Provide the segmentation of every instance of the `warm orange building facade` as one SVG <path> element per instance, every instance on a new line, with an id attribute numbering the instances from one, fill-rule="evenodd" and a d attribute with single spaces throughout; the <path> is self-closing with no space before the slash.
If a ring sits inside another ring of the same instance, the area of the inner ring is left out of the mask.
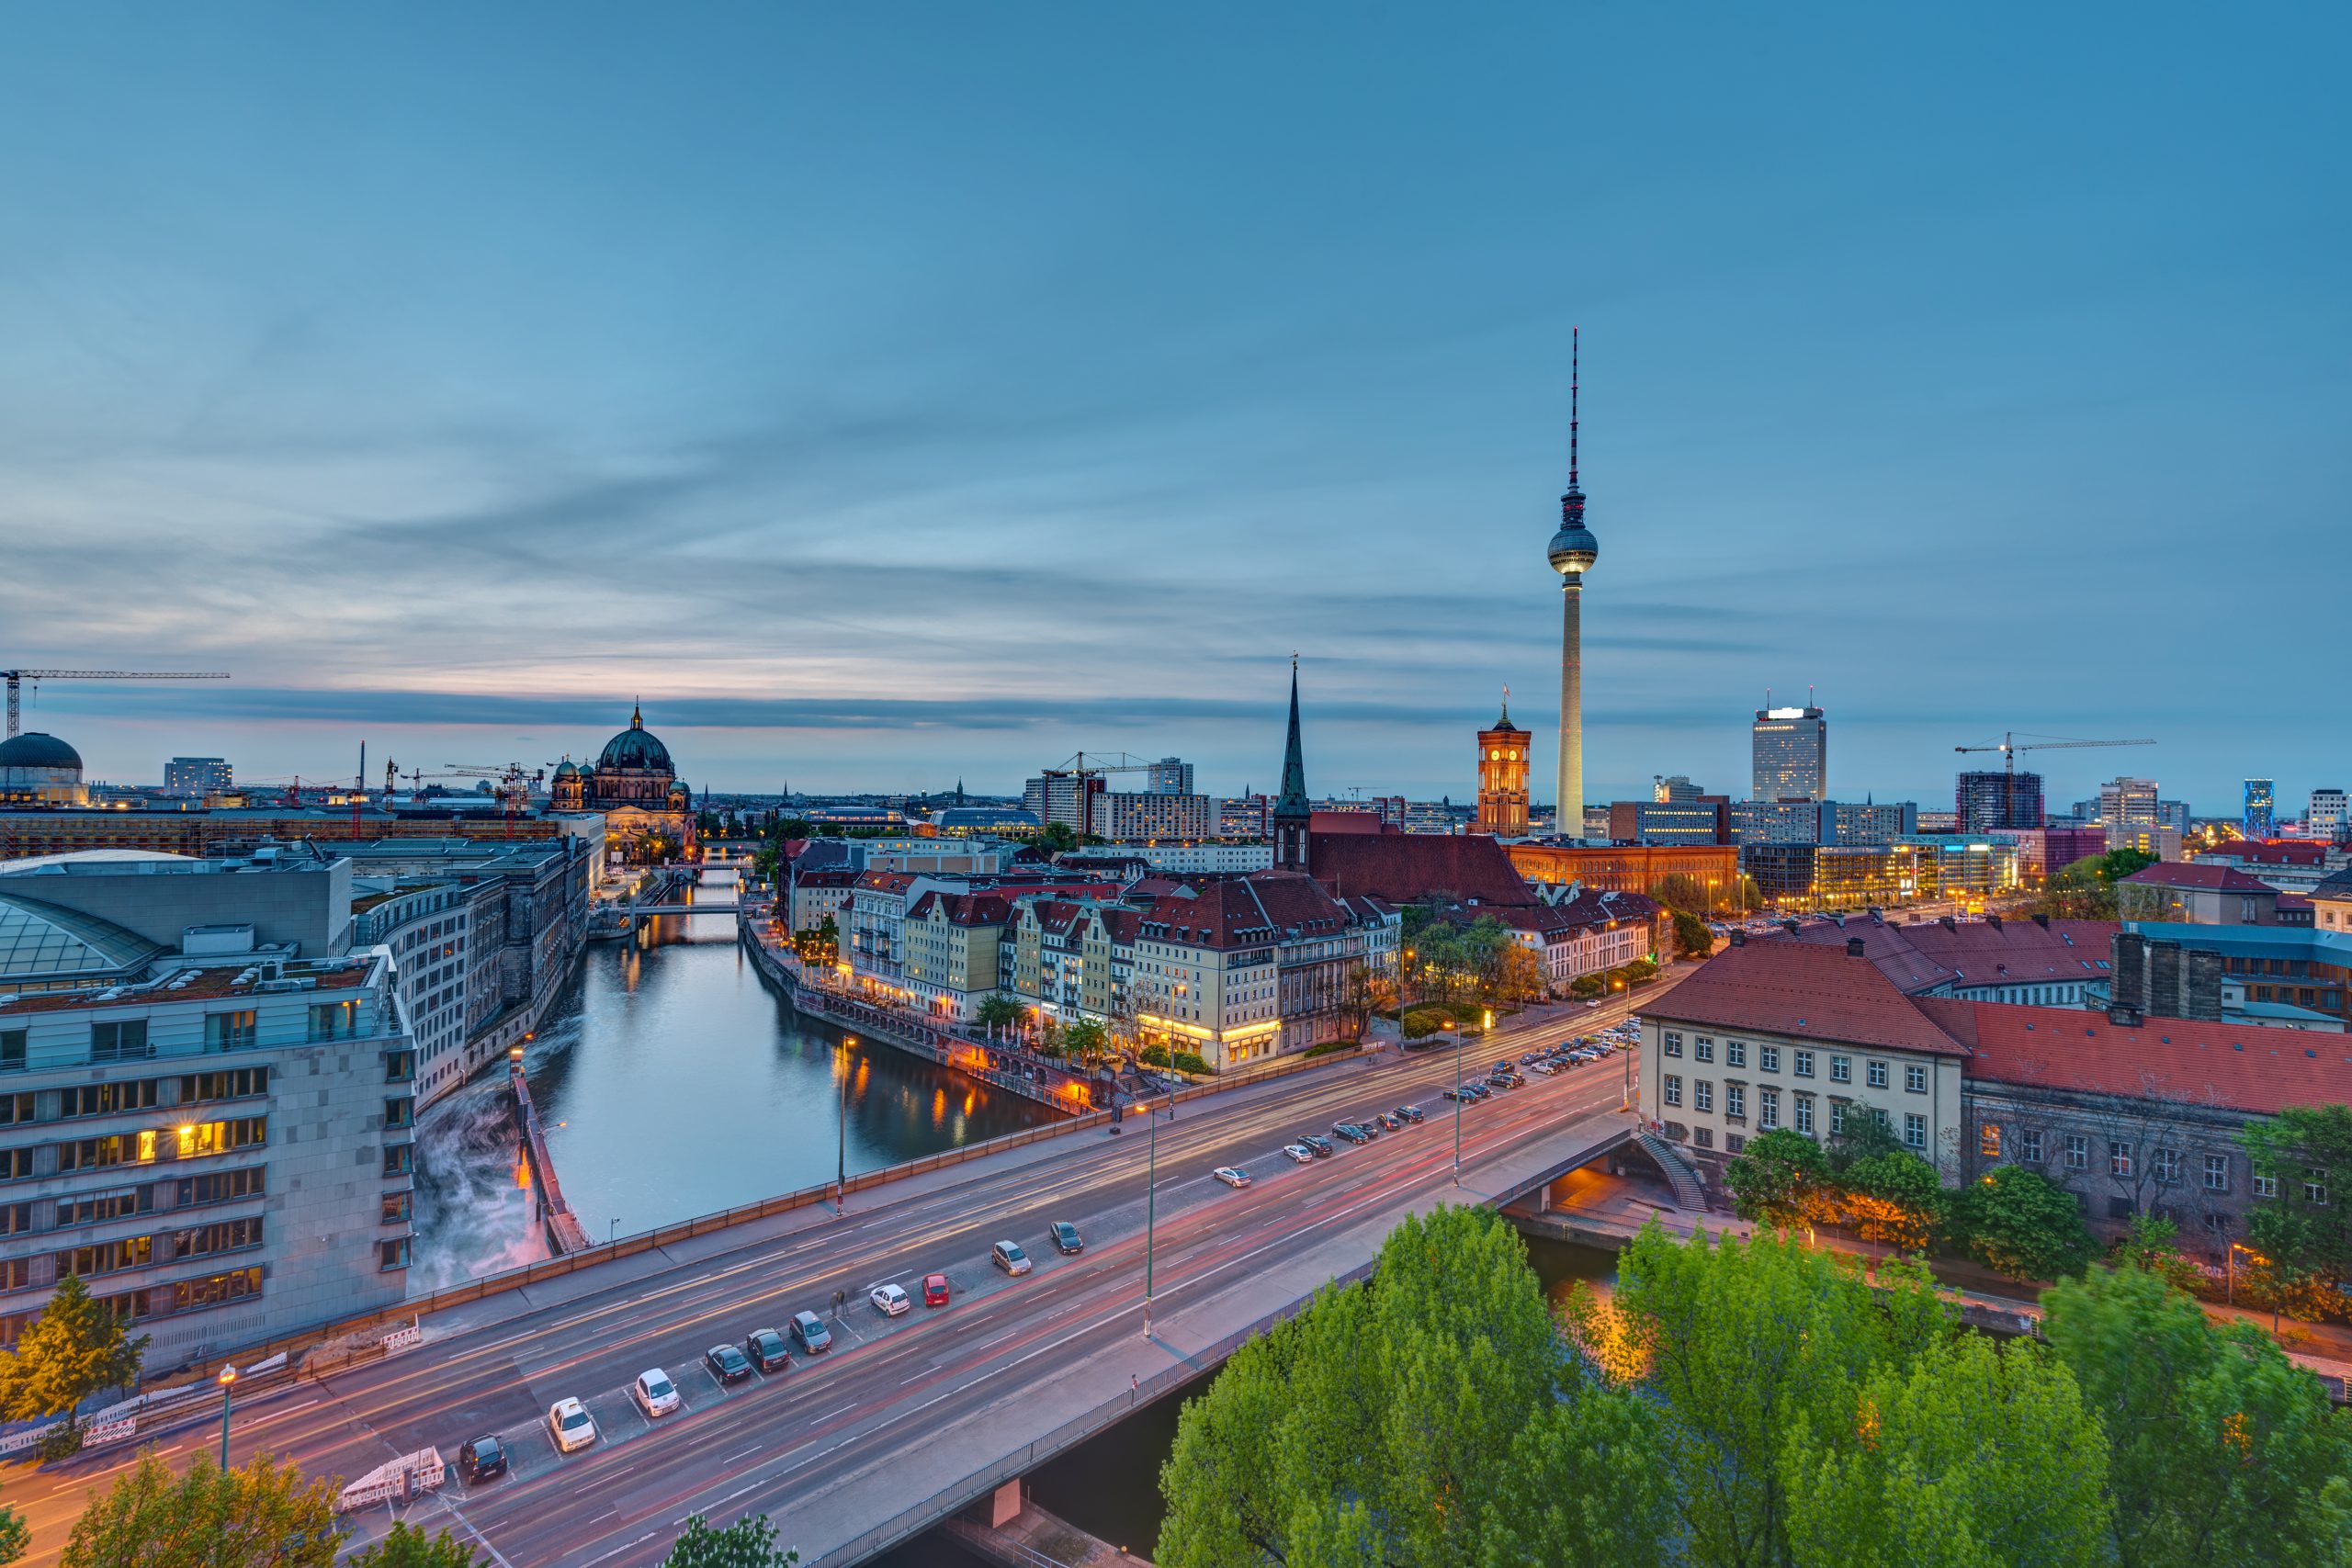
<path id="1" fill-rule="evenodd" d="M 1690 876 L 1712 895 L 1728 901 L 1736 897 L 1740 883 L 1737 845 L 1626 845 L 1576 847 L 1532 841 L 1504 846 L 1515 870 L 1529 882 L 1563 885 L 1576 882 L 1594 890 L 1646 893 L 1665 877 Z"/>
<path id="2" fill-rule="evenodd" d="M 1528 832 L 1529 732 L 1510 723 L 1506 702 L 1496 727 L 1479 732 L 1477 808 L 1476 830 L 1501 839 L 1523 838 Z"/>

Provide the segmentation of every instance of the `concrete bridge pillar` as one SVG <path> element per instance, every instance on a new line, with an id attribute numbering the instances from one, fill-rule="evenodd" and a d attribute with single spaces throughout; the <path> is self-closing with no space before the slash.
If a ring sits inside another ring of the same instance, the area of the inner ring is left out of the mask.
<path id="1" fill-rule="evenodd" d="M 1012 1522 L 1021 1512 L 1023 1505 L 1022 1480 L 1015 1478 L 997 1487 L 989 1499 L 989 1523 L 991 1529 L 1001 1529 Z"/>

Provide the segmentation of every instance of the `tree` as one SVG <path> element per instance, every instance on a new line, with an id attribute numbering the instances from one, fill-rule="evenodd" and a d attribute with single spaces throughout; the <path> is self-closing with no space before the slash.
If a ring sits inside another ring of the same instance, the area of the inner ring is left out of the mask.
<path id="1" fill-rule="evenodd" d="M 2107 1454 L 2105 1436 L 2065 1367 L 2029 1341 L 2002 1346 L 1978 1335 L 1964 1335 L 1929 1344 L 1908 1368 L 1881 1363 L 1803 1411 L 1783 1456 L 1791 1562 L 1798 1568 L 1971 1568 L 1992 1562 L 2014 1568 L 2089 1568 L 2105 1563 L 2112 1514 L 2105 1490 Z"/>
<path id="2" fill-rule="evenodd" d="M 1593 999 L 1600 995 L 1603 987 L 1603 981 L 1596 975 L 1588 974 L 1575 977 L 1571 982 L 1569 987 L 1571 997 L 1582 1000 Z"/>
<path id="3" fill-rule="evenodd" d="M 2127 1235 L 2116 1244 L 2113 1255 L 2115 1266 L 2132 1268 L 2154 1274 L 2177 1290 L 2191 1292 L 2206 1279 L 2203 1270 L 2181 1253 L 2177 1245 L 2177 1226 L 2171 1219 L 2143 1213 L 2132 1216 Z"/>
<path id="4" fill-rule="evenodd" d="M 2156 862 L 2154 857 L 2137 850 L 2123 849 L 2079 861 L 2052 875 L 2040 897 L 2030 906 L 2029 913 L 2054 918 L 2109 920 L 2119 918 L 2117 884 Z"/>
<path id="5" fill-rule="evenodd" d="M 2126 1568 L 2199 1568 L 2214 1563 L 2277 1565 L 2343 1562 L 2347 1528 L 2346 1475 L 2352 1471 L 2352 1433 L 2312 1375 L 2295 1366 L 2257 1329 L 2242 1324 L 2217 1329 L 2196 1302 L 2145 1269 L 2094 1267 L 2080 1280 L 2062 1282 L 2043 1293 L 2045 1337 L 2075 1379 L 2108 1435 L 2114 1558 Z"/>
<path id="6" fill-rule="evenodd" d="M 1340 1010 L 1352 1036 L 1360 1040 L 1366 1034 L 1374 1016 L 1397 1005 L 1397 987 L 1392 978 L 1363 963 L 1352 964 L 1346 975 L 1341 994 Z"/>
<path id="7" fill-rule="evenodd" d="M 1549 990 L 1549 977 L 1544 959 L 1530 946 L 1515 942 L 1500 953 L 1494 986 L 1489 994 L 1496 999 L 1510 1002 L 1525 1002 L 1542 998 Z"/>
<path id="8" fill-rule="evenodd" d="M 1811 1208 L 1829 1181 L 1829 1167 L 1821 1148 L 1810 1138 L 1787 1128 L 1776 1128 L 1753 1137 L 1724 1168 L 1723 1185 L 1734 1196 L 1735 1213 L 1743 1220 L 1785 1231 L 1804 1224 Z"/>
<path id="9" fill-rule="evenodd" d="M 980 1001 L 976 1010 L 976 1021 L 991 1032 L 1001 1030 L 1017 1028 L 1026 1017 L 1026 1010 L 1017 1000 L 1001 993 L 992 993 Z"/>
<path id="10" fill-rule="evenodd" d="M 724 1529 L 712 1529 L 702 1515 L 690 1516 L 684 1529 L 663 1561 L 663 1568 L 788 1568 L 800 1561 L 797 1550 L 775 1547 L 775 1529 L 764 1514 L 749 1516 Z"/>
<path id="11" fill-rule="evenodd" d="M 1713 946 L 1713 935 L 1703 918 L 1683 909 L 1674 909 L 1671 919 L 1677 950 L 1685 958 L 1703 958 L 1711 955 Z"/>
<path id="12" fill-rule="evenodd" d="M 1091 1018 L 1080 1018 L 1070 1022 L 1062 1030 L 1061 1047 L 1066 1054 L 1081 1061 L 1091 1061 L 1108 1048 L 1109 1033 L 1102 1022 Z"/>
<path id="13" fill-rule="evenodd" d="M 1792 1431 L 1811 1413 L 1829 1409 L 1877 1365 L 1903 1368 L 1953 1330 L 1954 1315 L 1920 1267 L 1894 1260 L 1880 1267 L 1877 1290 L 1863 1279 L 1858 1261 L 1762 1232 L 1747 1239 L 1676 1241 L 1653 1222 L 1621 1257 L 1618 1288 L 1608 1304 L 1581 1289 L 1570 1301 L 1570 1330 L 1579 1347 L 1599 1363 L 1637 1369 L 1638 1385 L 1659 1412 L 1660 1453 L 1677 1481 L 1672 1506 L 1680 1561 L 1711 1565 L 1787 1562 L 1788 1502 L 1782 1452 Z"/>
<path id="14" fill-rule="evenodd" d="M 394 1523 L 385 1539 L 359 1549 L 345 1559 L 348 1568 L 471 1568 L 476 1562 L 476 1550 L 452 1537 L 446 1529 L 430 1538 L 419 1528 L 402 1521 Z"/>
<path id="15" fill-rule="evenodd" d="M 60 1279 L 49 1302 L 22 1333 L 13 1352 L 0 1352 L 0 1413 L 16 1421 L 65 1416 L 65 1434 L 78 1446 L 78 1406 L 100 1391 L 127 1389 L 136 1382 L 149 1336 L 130 1337 L 122 1322 L 108 1306 L 90 1296 L 79 1276 L 69 1273 Z"/>
<path id="16" fill-rule="evenodd" d="M 1627 1400 L 1624 1392 L 1594 1387 L 1572 1374 L 1520 1239 L 1498 1216 L 1476 1209 L 1444 1208 L 1404 1221 L 1384 1244 L 1373 1279 L 1363 1288 L 1328 1287 L 1301 1314 L 1239 1349 L 1204 1393 L 1186 1404 L 1160 1483 L 1169 1506 L 1154 1558 L 1167 1568 L 1211 1568 L 1273 1562 L 1476 1562 L 1488 1536 L 1501 1528 L 1542 1529 L 1533 1509 L 1545 1501 L 1508 1461 L 1541 1413 L 1586 1398 Z M 1647 1483 L 1556 1455 L 1597 1487 L 1596 1506 L 1618 1509 L 1617 1488 Z"/>
<path id="17" fill-rule="evenodd" d="M 2014 1166 L 2001 1166 L 1963 1190 L 1954 1201 L 1954 1219 L 1971 1257 L 2013 1280 L 2051 1280 L 2078 1272 L 2095 1255 L 2095 1247 L 2075 1197 L 2039 1172 Z"/>
<path id="18" fill-rule="evenodd" d="M 220 1472 L 208 1449 L 199 1444 L 188 1472 L 176 1477 L 150 1446 L 103 1495 L 94 1489 L 60 1560 L 63 1568 L 333 1568 L 344 1540 L 332 1483 L 305 1481 L 300 1472 L 264 1454 L 240 1469 Z"/>
<path id="19" fill-rule="evenodd" d="M 2276 1183 L 2276 1197 L 2258 1202 L 2248 1216 L 2250 1240 L 2269 1260 L 2271 1269 L 2286 1280 L 2309 1279 L 2334 1285 L 2352 1279 L 2352 1110 L 2342 1104 L 2284 1108 L 2271 1120 L 2247 1122 L 2239 1134 L 2256 1174 Z"/>
<path id="20" fill-rule="evenodd" d="M 1838 1201 L 1845 1220 L 1865 1240 L 1887 1244 L 1907 1252 L 1926 1249 L 1943 1219 L 1948 1200 L 1936 1169 L 1908 1150 L 1894 1150 L 1856 1161 L 1843 1173 Z"/>
<path id="21" fill-rule="evenodd" d="M 1076 831 L 1067 823 L 1053 820 L 1043 825 L 1033 840 L 1038 849 L 1049 854 L 1057 854 L 1072 851 L 1080 847 L 1080 838 Z"/>

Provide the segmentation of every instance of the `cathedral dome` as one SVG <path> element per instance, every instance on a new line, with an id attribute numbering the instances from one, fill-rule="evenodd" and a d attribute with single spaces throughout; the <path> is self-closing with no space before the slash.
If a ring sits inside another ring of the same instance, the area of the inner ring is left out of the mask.
<path id="1" fill-rule="evenodd" d="M 631 727 L 613 737 L 603 750 L 597 766 L 600 771 L 628 769 L 668 774 L 675 772 L 665 745 L 643 727 L 640 712 L 633 711 Z"/>
<path id="2" fill-rule="evenodd" d="M 73 747 L 54 736 L 40 732 L 26 732 L 0 742 L 0 769 L 44 769 L 69 770 L 78 778 L 83 769 L 83 760 Z"/>

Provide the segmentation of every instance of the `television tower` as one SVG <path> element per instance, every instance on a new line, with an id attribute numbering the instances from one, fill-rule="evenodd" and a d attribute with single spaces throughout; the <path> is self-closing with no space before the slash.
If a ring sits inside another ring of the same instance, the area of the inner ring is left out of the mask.
<path id="1" fill-rule="evenodd" d="M 1582 576 L 1597 561 L 1598 541 L 1585 524 L 1585 497 L 1578 483 L 1578 333 L 1572 327 L 1571 420 L 1570 468 L 1567 487 L 1561 500 L 1561 524 L 1547 547 L 1550 565 L 1561 576 L 1564 600 L 1560 719 L 1555 831 L 1565 838 L 1580 839 L 1583 835 L 1583 770 L 1581 720 L 1580 608 Z"/>

